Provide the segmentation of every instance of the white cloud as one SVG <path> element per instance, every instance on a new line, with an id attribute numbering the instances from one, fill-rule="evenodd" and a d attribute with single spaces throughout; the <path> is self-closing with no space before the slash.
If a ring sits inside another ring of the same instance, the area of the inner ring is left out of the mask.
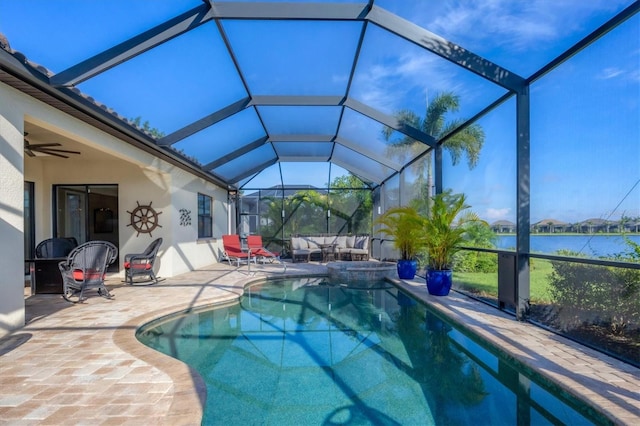
<path id="1" fill-rule="evenodd" d="M 584 32 L 583 25 L 596 14 L 610 10 L 617 10 L 619 4 L 627 4 L 627 0 L 564 0 L 560 1 L 544 0 L 517 1 L 509 0 L 474 0 L 461 2 L 456 0 L 445 2 L 443 8 L 435 14 L 436 18 L 431 20 L 418 18 L 426 28 L 438 34 L 462 44 L 476 46 L 489 40 L 494 45 L 511 45 L 514 49 L 521 50 L 536 48 L 544 48 L 546 42 L 551 42 L 578 31 Z M 428 12 L 422 8 L 422 15 Z"/>
<path id="2" fill-rule="evenodd" d="M 598 76 L 599 79 L 609 79 L 617 77 L 624 74 L 626 72 L 618 68 L 610 67 L 602 70 Z"/>
<path id="3" fill-rule="evenodd" d="M 332 74 L 331 77 L 331 81 L 335 83 L 344 83 L 348 81 L 349 75 L 344 73 L 340 74 Z"/>
<path id="4" fill-rule="evenodd" d="M 387 57 L 385 61 L 378 62 L 362 71 L 358 72 L 358 85 L 354 89 L 354 93 L 358 99 L 383 111 L 390 113 L 406 106 L 407 96 L 415 96 L 416 92 L 406 93 L 407 90 L 415 91 L 417 87 L 422 92 L 418 95 L 425 98 L 428 93 L 436 93 L 444 91 L 454 91 L 462 96 L 466 93 L 461 86 L 454 81 L 447 63 L 445 63 L 438 58 L 422 52 L 418 54 L 412 49 L 394 57 Z"/>
<path id="5" fill-rule="evenodd" d="M 501 209 L 493 208 L 487 208 L 486 212 L 483 216 L 487 221 L 491 223 L 500 220 L 509 220 L 511 211 L 511 208 L 499 208 Z"/>

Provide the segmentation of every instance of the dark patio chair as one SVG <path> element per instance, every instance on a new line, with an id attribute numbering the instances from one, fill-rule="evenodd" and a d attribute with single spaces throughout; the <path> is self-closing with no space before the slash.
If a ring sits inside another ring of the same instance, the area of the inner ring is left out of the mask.
<path id="1" fill-rule="evenodd" d="M 153 269 L 159 248 L 163 241 L 163 238 L 158 238 L 151 243 L 144 251 L 143 253 L 135 254 L 126 254 L 124 259 L 125 277 L 125 281 L 128 281 L 131 285 L 135 284 L 133 280 L 134 276 L 143 276 L 149 279 L 142 282 L 152 281 L 157 284 L 158 280 Z"/>
<path id="2" fill-rule="evenodd" d="M 47 258 L 56 258 L 67 257 L 72 250 L 78 246 L 77 240 L 73 237 L 67 237 L 63 238 L 51 238 L 44 240 L 37 245 L 35 251 L 36 258 L 46 259 Z"/>
<path id="3" fill-rule="evenodd" d="M 75 303 L 84 301 L 84 292 L 88 289 L 97 289 L 98 294 L 106 298 L 110 299 L 112 296 L 105 286 L 104 281 L 107 267 L 116 260 L 118 251 L 115 245 L 106 241 L 91 241 L 80 245 L 71 251 L 66 260 L 59 263 L 59 267 L 63 281 L 63 295 L 64 299 L 70 302 Z"/>

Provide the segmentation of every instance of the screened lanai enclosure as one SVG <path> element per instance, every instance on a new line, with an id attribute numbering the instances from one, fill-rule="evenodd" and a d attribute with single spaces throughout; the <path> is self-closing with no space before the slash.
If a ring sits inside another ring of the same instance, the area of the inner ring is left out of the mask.
<path id="1" fill-rule="evenodd" d="M 227 189 L 232 210 L 229 233 L 261 235 L 270 248 L 286 256 L 291 235 L 370 234 L 372 258 L 398 259 L 393 243 L 377 231 L 376 218 L 391 207 L 411 205 L 426 211 L 430 197 L 445 190 L 462 195 L 487 226 L 474 230 L 453 269 L 456 288 L 511 310 L 521 319 L 531 318 L 568 333 L 595 322 L 613 336 L 624 336 L 631 343 L 622 351 L 584 336 L 575 336 L 637 364 L 640 335 L 639 289 L 640 281 L 640 2 L 627 0 L 511 2 L 394 0 L 265 2 L 196 0 L 175 2 L 131 1 L 46 3 L 0 1 L 0 31 L 15 54 L 2 60 L 6 70 L 21 57 L 46 67 L 40 85 L 102 114 L 104 122 L 126 132 L 134 142 L 171 157 L 174 162 Z"/>

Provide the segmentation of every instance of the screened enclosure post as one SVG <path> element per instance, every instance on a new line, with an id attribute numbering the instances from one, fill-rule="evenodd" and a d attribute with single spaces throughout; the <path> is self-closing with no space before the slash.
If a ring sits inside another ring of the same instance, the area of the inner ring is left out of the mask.
<path id="1" fill-rule="evenodd" d="M 431 194 L 433 195 L 438 194 L 443 192 L 443 179 L 442 172 L 443 174 L 442 159 L 442 146 L 443 145 L 439 144 L 434 150 L 434 176 L 435 194 Z M 431 189 L 429 187 L 429 192 Z"/>
<path id="2" fill-rule="evenodd" d="M 327 193 L 326 214 L 326 231 L 325 231 L 328 235 L 331 231 L 330 225 L 331 217 L 331 192 L 330 188 L 327 188 Z M 329 181 L 328 186 L 330 186 L 330 179 Z M 329 169 L 330 171 L 330 166 Z"/>
<path id="3" fill-rule="evenodd" d="M 376 229 L 380 226 L 375 225 L 375 221 L 382 212 L 381 198 L 381 186 L 372 190 L 372 213 L 371 230 L 372 240 L 371 244 L 372 252 L 372 257 L 378 260 L 382 260 L 382 246 L 381 235 Z"/>
<path id="4" fill-rule="evenodd" d="M 402 170 L 397 174 L 399 175 L 399 179 L 398 202 L 399 206 L 406 206 L 406 201 L 404 200 L 404 196 L 406 187 L 405 182 L 405 176 L 406 170 Z"/>
<path id="5" fill-rule="evenodd" d="M 529 254 L 530 248 L 530 106 L 529 85 L 527 84 L 517 93 L 516 102 L 516 114 L 517 146 L 516 152 L 517 160 L 517 224 L 516 251 L 517 255 L 516 264 L 516 295 L 517 299 L 516 316 L 518 320 L 525 320 L 529 314 L 530 300 Z"/>
<path id="6" fill-rule="evenodd" d="M 228 233 L 232 233 L 237 227 L 239 219 L 239 214 L 240 196 L 238 191 L 231 193 L 231 198 L 233 206 L 233 211 L 229 211 L 229 220 Z"/>
<path id="7" fill-rule="evenodd" d="M 284 192 L 284 188 L 281 194 L 281 229 L 282 247 L 283 251 L 286 246 L 285 243 L 285 218 L 286 214 L 285 209 Z"/>
<path id="8" fill-rule="evenodd" d="M 258 194 L 256 213 L 256 234 L 261 235 L 262 235 L 262 224 L 261 226 L 262 220 L 261 221 L 262 215 L 262 190 L 260 190 L 259 192 L 258 190 Z M 251 232 L 248 233 L 251 234 Z"/>

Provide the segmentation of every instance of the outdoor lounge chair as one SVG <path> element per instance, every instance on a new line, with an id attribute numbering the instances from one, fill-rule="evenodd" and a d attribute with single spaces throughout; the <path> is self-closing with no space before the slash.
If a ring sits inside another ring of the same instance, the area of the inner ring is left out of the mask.
<path id="1" fill-rule="evenodd" d="M 148 277 L 148 280 L 142 281 L 146 283 L 152 280 L 154 284 L 158 282 L 158 279 L 153 270 L 159 248 L 163 242 L 163 238 L 158 238 L 150 243 L 143 253 L 135 254 L 126 254 L 124 258 L 125 278 L 126 282 L 128 279 L 130 285 L 134 285 L 133 276 L 139 276 Z"/>
<path id="2" fill-rule="evenodd" d="M 272 262 L 279 258 L 279 253 L 274 253 L 265 248 L 263 244 L 262 237 L 258 235 L 248 235 L 247 238 L 247 247 L 251 250 L 251 254 L 262 261 L 268 261 Z"/>
<path id="3" fill-rule="evenodd" d="M 265 248 L 263 244 L 262 237 L 258 235 L 248 235 L 247 238 L 247 245 L 253 257 L 254 255 L 257 262 L 258 258 L 262 263 L 268 262 L 272 263 L 277 262 L 282 264 L 286 271 L 286 264 L 280 260 L 279 253 L 272 252 Z"/>
<path id="4" fill-rule="evenodd" d="M 251 259 L 251 255 L 249 251 L 243 251 L 242 248 L 239 236 L 236 234 L 222 236 L 223 242 L 223 259 L 228 261 L 230 265 L 232 261 L 236 261 L 239 268 L 241 261 L 245 261 L 245 259 L 248 263 Z"/>
<path id="5" fill-rule="evenodd" d="M 115 245 L 106 241 L 91 241 L 80 245 L 71 251 L 65 261 L 61 261 L 58 265 L 63 279 L 63 296 L 65 300 L 73 303 L 82 302 L 85 290 L 96 288 L 99 295 L 109 299 L 112 297 L 104 284 L 104 280 L 107 267 L 115 261 L 118 251 Z"/>

